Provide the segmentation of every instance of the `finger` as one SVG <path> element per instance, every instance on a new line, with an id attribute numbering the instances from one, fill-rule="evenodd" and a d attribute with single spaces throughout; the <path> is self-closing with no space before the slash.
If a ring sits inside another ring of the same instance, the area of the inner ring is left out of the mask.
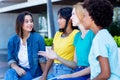
<path id="1" fill-rule="evenodd" d="M 20 76 L 22 75 L 20 73 L 16 73 Z"/>
<path id="2" fill-rule="evenodd" d="M 26 71 L 24 69 L 22 73 L 24 76 L 26 73 Z"/>
<path id="3" fill-rule="evenodd" d="M 20 72 L 20 75 L 22 75 L 26 74 L 26 71 L 25 70 L 21 68 L 19 72 Z"/>
<path id="4" fill-rule="evenodd" d="M 46 57 L 46 54 L 43 54 L 39 53 L 37 54 L 45 57 Z"/>
<path id="5" fill-rule="evenodd" d="M 21 74 L 23 73 L 19 70 L 16 71 L 19 76 L 23 75 Z"/>
<path id="6" fill-rule="evenodd" d="M 40 51 L 38 52 L 39 56 L 41 54 L 46 54 L 46 52 Z"/>
<path id="7" fill-rule="evenodd" d="M 47 53 L 44 51 L 40 51 L 37 53 Z"/>
<path id="8" fill-rule="evenodd" d="M 22 72 L 19 72 L 18 75 L 21 76 L 22 76 Z"/>

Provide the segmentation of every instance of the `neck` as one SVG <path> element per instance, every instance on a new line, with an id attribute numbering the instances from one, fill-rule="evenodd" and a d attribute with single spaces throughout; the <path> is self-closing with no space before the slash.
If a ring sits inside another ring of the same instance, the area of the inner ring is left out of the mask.
<path id="1" fill-rule="evenodd" d="M 70 27 L 72 26 L 67 26 L 65 33 L 64 31 L 62 35 L 65 36 L 67 36 L 74 30 Z"/>
<path id="2" fill-rule="evenodd" d="M 94 25 L 92 28 L 91 28 L 94 33 L 97 34 L 99 30 L 103 29 L 99 26 Z"/>
<path id="3" fill-rule="evenodd" d="M 24 32 L 23 35 L 23 39 L 27 39 L 29 37 L 30 33 L 31 32 Z"/>
<path id="4" fill-rule="evenodd" d="M 23 35 L 23 40 L 22 38 L 23 44 L 24 46 L 26 43 L 26 41 L 30 34 L 30 32 L 24 32 Z"/>
<path id="5" fill-rule="evenodd" d="M 68 24 L 68 25 L 66 29 L 65 33 L 69 34 L 70 33 L 73 31 L 71 24 Z"/>
<path id="6" fill-rule="evenodd" d="M 86 34 L 86 33 L 89 31 L 85 29 L 83 25 L 81 25 L 80 23 L 79 28 L 82 34 L 81 37 L 84 38 Z"/>

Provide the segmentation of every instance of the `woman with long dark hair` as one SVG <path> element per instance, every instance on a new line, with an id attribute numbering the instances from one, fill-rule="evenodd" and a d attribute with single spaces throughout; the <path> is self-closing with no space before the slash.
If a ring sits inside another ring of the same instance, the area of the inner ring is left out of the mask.
<path id="1" fill-rule="evenodd" d="M 73 27 L 72 24 L 72 22 L 70 18 L 72 13 L 72 8 L 70 7 L 64 7 L 66 8 L 61 8 L 58 12 L 58 17 L 59 31 L 57 32 L 56 33 L 54 37 L 53 43 L 52 50 L 58 54 L 58 55 L 66 60 L 71 61 L 73 61 L 74 57 L 75 46 L 74 48 L 73 44 L 73 41 L 75 34 L 79 31 L 76 29 L 74 29 L 78 27 Z M 64 74 L 68 74 L 73 72 L 72 68 L 69 67 L 60 62 L 61 61 L 49 59 L 47 62 L 46 66 L 45 71 L 42 76 L 41 80 L 46 80 L 46 75 L 48 80 L 49 79 L 56 77 L 57 76 L 59 76 Z"/>
<path id="2" fill-rule="evenodd" d="M 46 60 L 44 57 L 36 55 L 38 54 L 38 51 L 45 51 L 45 45 L 43 37 L 36 33 L 33 27 L 34 27 L 33 18 L 31 13 L 27 11 L 21 13 L 17 16 L 16 23 L 16 34 L 9 39 L 8 46 L 8 62 L 10 69 L 7 70 L 9 71 L 7 71 L 5 76 L 5 80 L 31 80 L 36 77 L 41 76 L 42 73 L 44 69 Z"/>

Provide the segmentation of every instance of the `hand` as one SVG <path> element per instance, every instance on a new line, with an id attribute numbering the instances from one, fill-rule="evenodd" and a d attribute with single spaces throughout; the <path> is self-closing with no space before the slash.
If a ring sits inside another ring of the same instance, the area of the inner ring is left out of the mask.
<path id="1" fill-rule="evenodd" d="M 72 75 L 70 74 L 66 74 L 64 75 L 60 75 L 62 76 L 57 77 L 57 79 L 69 78 L 72 78 Z"/>
<path id="2" fill-rule="evenodd" d="M 40 55 L 50 59 L 57 59 L 58 57 L 56 53 L 52 50 L 50 49 L 49 48 L 47 52 L 43 51 L 39 51 L 38 55 Z"/>
<path id="3" fill-rule="evenodd" d="M 15 70 L 19 76 L 22 76 L 26 74 L 26 71 L 23 69 L 19 67 L 16 67 Z"/>

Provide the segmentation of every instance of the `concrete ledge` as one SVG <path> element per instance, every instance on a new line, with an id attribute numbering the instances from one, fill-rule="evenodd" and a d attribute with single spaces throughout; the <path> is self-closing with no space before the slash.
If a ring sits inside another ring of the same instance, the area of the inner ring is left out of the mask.
<path id="1" fill-rule="evenodd" d="M 39 80 L 41 76 L 33 79 L 31 80 Z"/>

